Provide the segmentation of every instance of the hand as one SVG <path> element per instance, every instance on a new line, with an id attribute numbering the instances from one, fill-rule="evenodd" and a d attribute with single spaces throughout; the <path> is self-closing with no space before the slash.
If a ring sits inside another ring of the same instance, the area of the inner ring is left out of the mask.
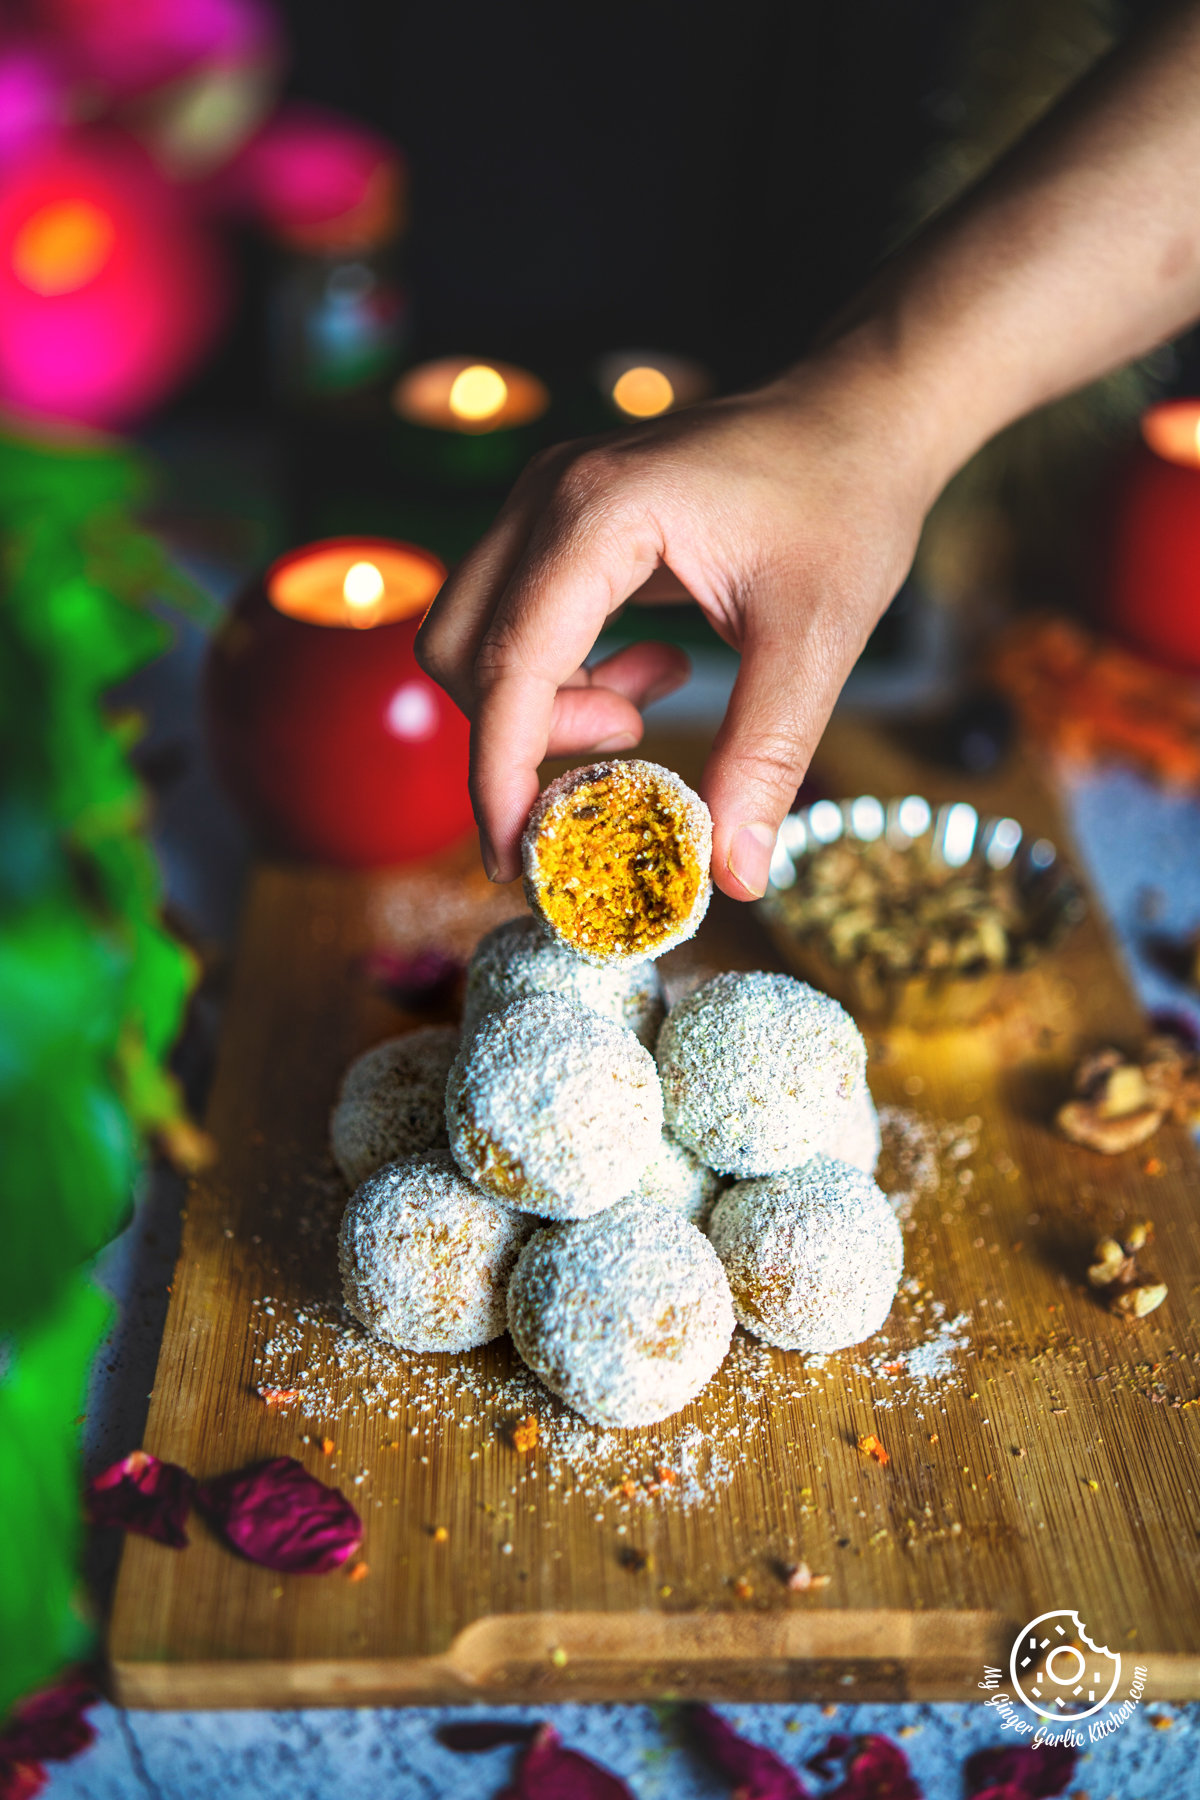
<path id="1" fill-rule="evenodd" d="M 632 749 L 642 737 L 641 708 L 687 679 L 687 658 L 665 643 L 632 645 L 588 670 L 582 666 L 606 622 L 639 588 L 670 573 L 701 606 L 723 640 L 741 653 L 741 668 L 700 787 L 714 820 L 713 880 L 729 895 L 744 900 L 763 893 L 774 840 L 846 676 L 908 570 L 925 510 L 938 489 L 916 427 L 916 409 L 836 351 L 757 392 L 697 407 L 595 440 L 561 446 L 534 459 L 489 531 L 448 581 L 418 635 L 417 656 L 472 720 L 471 785 L 485 865 L 494 880 L 519 874 L 519 836 L 538 790 L 537 767 L 545 757 Z"/>

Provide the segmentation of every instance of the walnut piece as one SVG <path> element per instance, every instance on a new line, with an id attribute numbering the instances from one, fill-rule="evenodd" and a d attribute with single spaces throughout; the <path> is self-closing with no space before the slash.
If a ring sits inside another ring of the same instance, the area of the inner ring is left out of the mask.
<path id="1" fill-rule="evenodd" d="M 1168 1291 L 1165 1283 L 1147 1277 L 1138 1269 L 1137 1254 L 1153 1239 L 1153 1225 L 1148 1221 L 1135 1221 L 1126 1228 L 1122 1240 L 1107 1235 L 1096 1243 L 1087 1273 L 1089 1283 L 1103 1294 L 1110 1311 L 1129 1320 L 1141 1319 L 1161 1305 Z"/>
<path id="2" fill-rule="evenodd" d="M 1064 1104 L 1056 1115 L 1056 1123 L 1061 1133 L 1072 1141 L 1105 1154 L 1118 1154 L 1146 1141 L 1162 1124 L 1165 1113 L 1153 1105 L 1125 1115 L 1110 1116 L 1105 1114 L 1100 1105 L 1092 1101 L 1076 1100 Z"/>
<path id="3" fill-rule="evenodd" d="M 1165 1283 L 1140 1283 L 1121 1289 L 1110 1299 L 1110 1309 L 1119 1316 L 1140 1319 L 1157 1308 L 1166 1297 L 1168 1289 Z"/>

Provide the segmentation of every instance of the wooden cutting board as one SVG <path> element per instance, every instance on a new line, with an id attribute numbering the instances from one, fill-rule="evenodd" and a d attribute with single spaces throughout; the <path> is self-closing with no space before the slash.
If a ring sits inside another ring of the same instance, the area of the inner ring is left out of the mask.
<path id="1" fill-rule="evenodd" d="M 610 1433 L 597 1446 L 547 1394 L 536 1401 L 544 1442 L 522 1458 L 506 1436 L 521 1372 L 507 1339 L 463 1359 L 386 1356 L 369 1368 L 333 1307 L 332 1235 L 342 1198 L 326 1154 L 326 1118 L 340 1072 L 353 1053 L 408 1024 L 363 973 L 362 953 L 385 942 L 466 950 L 484 928 L 522 907 L 518 891 L 488 889 L 467 852 L 429 869 L 372 878 L 263 866 L 252 887 L 209 1118 L 221 1159 L 192 1191 L 144 1444 L 202 1477 L 285 1453 L 354 1496 L 366 1519 L 365 1576 L 279 1577 L 235 1558 L 196 1519 L 187 1551 L 127 1540 L 108 1641 L 116 1697 L 130 1706 L 211 1707 L 701 1696 L 760 1700 L 979 1699 L 984 1663 L 1005 1667 L 1019 1626 L 1049 1608 L 1076 1608 L 1095 1638 L 1146 1669 L 1149 1697 L 1200 1697 L 1200 1612 L 1195 1599 L 1200 1502 L 1200 1169 L 1186 1133 L 1165 1128 L 1148 1148 L 1107 1159 L 1059 1141 L 1047 1124 L 1081 1048 L 1136 1044 L 1144 1028 L 1102 921 L 1094 912 L 1037 980 L 1021 1014 L 953 1036 L 872 1038 L 868 1074 L 875 1094 L 934 1155 L 906 1229 L 906 1288 L 879 1342 L 817 1365 L 743 1341 L 699 1400 L 654 1433 Z M 827 792 L 966 797 L 1065 842 L 1058 809 L 1027 762 L 991 784 L 965 784 L 916 762 L 878 729 L 835 721 L 818 760 Z M 1151 1218 L 1169 1299 L 1149 1320 L 1126 1325 L 1106 1313 L 1083 1282 L 1087 1253 L 1100 1229 Z M 718 898 L 690 957 L 713 967 L 778 966 L 755 917 Z M 674 739 L 644 751 L 696 778 L 705 746 Z M 780 1573 L 801 1559 L 826 1583 L 794 1594 Z M 257 1388 L 296 1383 L 301 1401 L 268 1405 Z M 856 1447 L 869 1431 L 888 1449 L 885 1467 Z"/>

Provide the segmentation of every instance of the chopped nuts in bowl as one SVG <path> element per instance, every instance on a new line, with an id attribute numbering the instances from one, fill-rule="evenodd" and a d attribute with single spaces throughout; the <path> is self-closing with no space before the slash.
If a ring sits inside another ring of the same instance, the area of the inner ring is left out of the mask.
<path id="1" fill-rule="evenodd" d="M 969 1024 L 1015 1000 L 1025 971 L 1065 936 L 1086 910 L 1082 891 L 1047 839 L 1029 840 L 1015 819 L 981 819 L 975 808 L 961 802 L 934 808 L 918 795 L 887 801 L 862 796 L 842 802 L 822 801 L 785 819 L 777 841 L 767 893 L 757 906 L 777 947 L 795 972 L 840 1000 L 855 1016 L 933 1029 Z"/>

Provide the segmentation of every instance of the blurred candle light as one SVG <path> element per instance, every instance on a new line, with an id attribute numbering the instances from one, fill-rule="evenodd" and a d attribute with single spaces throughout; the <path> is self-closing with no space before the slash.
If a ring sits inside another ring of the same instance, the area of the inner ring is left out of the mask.
<path id="1" fill-rule="evenodd" d="M 494 418 L 503 408 L 508 397 L 508 387 L 502 375 L 488 365 L 471 365 L 455 377 L 448 396 L 448 404 L 452 413 L 462 420 L 478 423 Z"/>
<path id="2" fill-rule="evenodd" d="M 675 403 L 675 392 L 670 380 L 661 370 L 648 366 L 638 366 L 624 372 L 613 385 L 612 398 L 620 410 L 636 418 L 652 417 L 668 411 Z"/>
<path id="3" fill-rule="evenodd" d="M 532 423 L 546 412 L 551 398 L 544 384 L 530 372 L 505 363 L 483 363 L 466 358 L 445 358 L 419 365 L 404 374 L 393 389 L 393 406 L 400 419 L 428 429 L 480 435 Z"/>
<path id="4" fill-rule="evenodd" d="M 1109 622 L 1128 642 L 1173 666 L 1200 670 L 1200 398 L 1185 398 L 1163 402 L 1150 408 L 1142 419 L 1143 448 L 1133 457 L 1113 506 L 1107 573 Z"/>
<path id="5" fill-rule="evenodd" d="M 261 840 L 275 852 L 347 866 L 377 866 L 409 860 L 445 847 L 471 828 L 467 782 L 468 721 L 415 662 L 416 630 L 445 577 L 445 567 L 429 551 L 393 540 L 350 539 L 319 542 L 286 554 L 240 598 L 213 644 L 205 680 L 210 747 L 224 785 Z"/>
<path id="6" fill-rule="evenodd" d="M 601 361 L 596 372 L 597 383 L 613 410 L 626 418 L 645 419 L 659 416 L 679 407 L 689 405 L 705 397 L 711 390 L 712 384 L 708 373 L 697 364 L 685 358 L 650 351 L 636 352 L 614 352 Z"/>

